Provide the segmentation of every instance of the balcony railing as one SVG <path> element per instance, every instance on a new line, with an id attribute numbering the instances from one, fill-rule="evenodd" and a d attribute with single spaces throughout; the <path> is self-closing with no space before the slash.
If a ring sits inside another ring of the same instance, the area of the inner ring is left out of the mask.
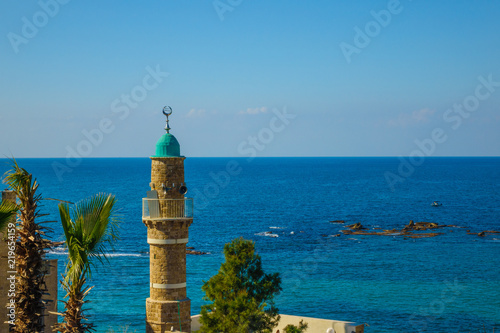
<path id="1" fill-rule="evenodd" d="M 193 198 L 175 199 L 165 199 L 147 198 L 143 198 L 142 212 L 142 216 L 143 220 L 167 219 L 178 218 L 193 218 Z"/>

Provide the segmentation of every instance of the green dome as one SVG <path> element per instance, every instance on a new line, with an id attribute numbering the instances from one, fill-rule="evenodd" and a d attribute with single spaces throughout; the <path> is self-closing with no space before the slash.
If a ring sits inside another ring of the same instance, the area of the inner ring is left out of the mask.
<path id="1" fill-rule="evenodd" d="M 178 141 L 173 135 L 169 133 L 165 133 L 158 141 L 156 145 L 156 154 L 152 157 L 180 157 L 180 146 Z"/>

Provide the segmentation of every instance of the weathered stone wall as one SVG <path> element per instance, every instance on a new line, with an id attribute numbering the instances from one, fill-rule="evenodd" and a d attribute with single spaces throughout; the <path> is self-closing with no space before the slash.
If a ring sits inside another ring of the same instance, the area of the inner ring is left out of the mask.
<path id="1" fill-rule="evenodd" d="M 185 196 L 179 193 L 179 189 L 182 183 L 184 183 L 184 157 L 151 157 L 152 162 L 151 173 L 151 190 L 158 190 L 158 197 L 161 199 L 183 199 Z M 168 187 L 173 187 L 164 194 L 161 185 L 164 184 Z"/>
<path id="2" fill-rule="evenodd" d="M 190 301 L 188 298 L 178 301 L 159 301 L 148 298 L 146 301 L 146 313 L 147 317 L 146 328 L 146 333 L 158 333 L 171 332 L 171 328 L 173 327 L 175 332 L 191 332 Z"/>
<path id="3" fill-rule="evenodd" d="M 58 282 L 58 260 L 56 259 L 45 260 L 46 274 L 45 279 L 48 295 L 46 295 L 42 298 L 47 302 L 46 307 L 44 319 L 45 328 L 45 332 L 55 332 L 50 328 L 58 322 L 58 317 L 55 313 L 57 312 Z"/>
<path id="4" fill-rule="evenodd" d="M 180 284 L 186 282 L 186 243 L 179 243 L 177 244 L 150 244 L 150 283 L 157 284 Z M 148 239 L 159 240 L 169 240 L 173 243 L 176 239 L 181 241 L 188 238 L 188 228 L 192 221 L 191 219 L 183 219 L 185 220 L 155 221 L 144 221 L 148 229 Z M 186 298 L 186 286 L 173 289 L 150 288 L 150 298 L 164 301 L 171 300 L 181 300 Z"/>
<path id="5" fill-rule="evenodd" d="M 293 325 L 298 326 L 301 320 L 309 325 L 306 331 L 306 333 L 328 332 L 329 329 L 336 333 L 364 333 L 364 324 L 352 322 L 334 320 L 317 318 L 297 316 L 282 314 L 280 314 L 280 320 L 277 326 L 273 330 L 273 332 L 284 332 L 284 328 L 288 325 Z M 198 332 L 201 330 L 202 326 L 200 322 L 201 315 L 195 315 L 191 317 L 192 321 L 191 327 L 193 332 Z"/>
<path id="6" fill-rule="evenodd" d="M 184 182 L 184 157 L 168 157 L 162 158 L 152 157 L 151 178 L 151 189 L 158 191 L 158 199 L 179 199 L 179 201 L 160 201 L 160 219 L 148 220 L 143 221 L 148 229 L 148 241 L 150 245 L 150 296 L 146 301 L 146 332 L 151 333 L 170 332 L 172 328 L 176 331 L 191 332 L 190 301 L 186 294 L 186 245 L 189 235 L 188 228 L 192 222 L 192 218 L 184 218 L 184 195 L 179 192 L 179 188 Z M 169 188 L 165 193 L 162 184 Z"/>

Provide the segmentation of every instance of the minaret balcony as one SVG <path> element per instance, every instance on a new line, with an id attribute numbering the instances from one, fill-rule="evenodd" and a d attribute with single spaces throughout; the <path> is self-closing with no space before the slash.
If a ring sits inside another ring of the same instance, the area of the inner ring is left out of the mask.
<path id="1" fill-rule="evenodd" d="M 159 220 L 182 219 L 193 219 L 193 198 L 175 199 L 142 198 L 142 219 L 152 221 Z"/>

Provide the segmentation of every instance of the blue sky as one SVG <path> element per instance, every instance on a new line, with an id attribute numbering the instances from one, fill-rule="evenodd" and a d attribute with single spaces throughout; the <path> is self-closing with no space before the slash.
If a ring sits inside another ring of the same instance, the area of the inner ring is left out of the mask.
<path id="1" fill-rule="evenodd" d="M 174 110 L 171 119 L 172 132 L 181 143 L 181 153 L 187 156 L 404 156 L 412 155 L 451 156 L 500 155 L 500 1 L 426 1 L 422 0 L 380 1 L 274 1 L 270 0 L 142 1 L 104 1 L 46 0 L 26 2 L 7 0 L 0 3 L 0 155 L 20 157 L 63 157 L 73 154 L 83 157 L 124 156 L 148 156 L 153 154 L 155 142 L 164 132 L 163 105 L 170 105 Z"/>

